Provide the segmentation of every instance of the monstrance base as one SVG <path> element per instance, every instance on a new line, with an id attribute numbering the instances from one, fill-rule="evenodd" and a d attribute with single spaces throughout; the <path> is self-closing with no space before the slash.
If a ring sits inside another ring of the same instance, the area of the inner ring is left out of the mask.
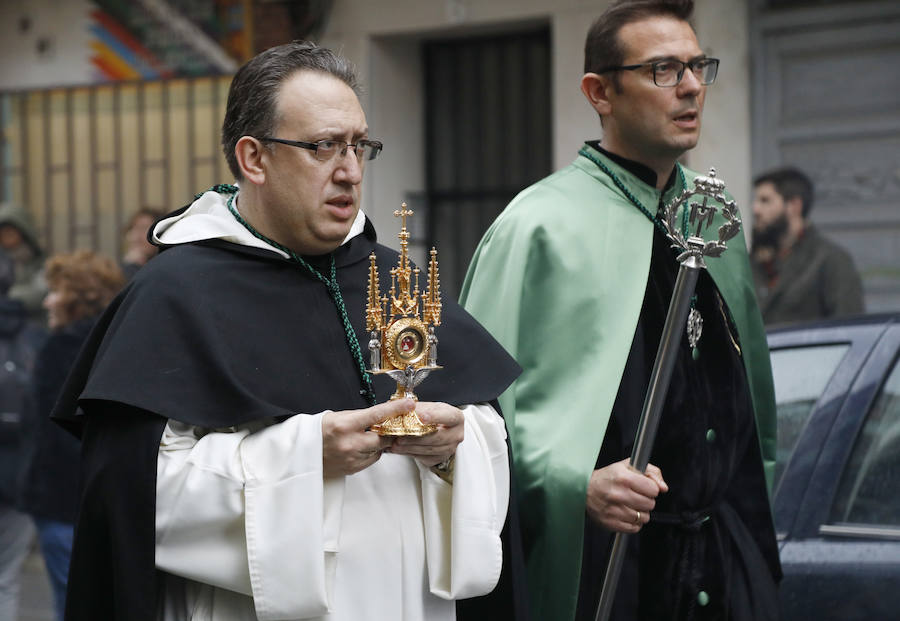
<path id="1" fill-rule="evenodd" d="M 372 425 L 371 430 L 376 432 L 382 436 L 422 436 L 430 434 L 437 430 L 437 426 L 423 423 L 418 417 L 415 411 L 386 420 L 376 425 Z"/>

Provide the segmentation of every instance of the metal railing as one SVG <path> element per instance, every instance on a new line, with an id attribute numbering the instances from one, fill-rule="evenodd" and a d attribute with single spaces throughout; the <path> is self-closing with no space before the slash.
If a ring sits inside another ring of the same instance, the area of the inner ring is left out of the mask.
<path id="1" fill-rule="evenodd" d="M 88 248 L 119 257 L 122 245 L 122 228 L 132 213 L 143 206 L 169 211 L 188 203 L 195 194 L 216 183 L 232 181 L 220 149 L 220 129 L 231 76 L 219 76 L 0 93 L 0 199 L 24 206 L 33 217 L 39 237 L 48 253 Z"/>

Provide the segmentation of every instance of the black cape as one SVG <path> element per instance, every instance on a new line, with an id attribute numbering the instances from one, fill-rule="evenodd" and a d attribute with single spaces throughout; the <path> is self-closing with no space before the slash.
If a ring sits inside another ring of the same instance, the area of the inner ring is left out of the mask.
<path id="1" fill-rule="evenodd" d="M 135 621 L 155 619 L 157 604 L 155 552 L 155 482 L 158 442 L 168 418 L 203 427 L 221 428 L 273 417 L 368 407 L 356 362 L 349 349 L 340 316 L 325 286 L 300 266 L 272 252 L 217 240 L 168 247 L 142 269 L 105 311 L 87 341 L 61 395 L 53 417 L 82 438 L 82 491 L 68 586 L 66 620 L 117 619 Z M 457 405 L 494 401 L 521 371 L 516 363 L 475 320 L 456 304 L 445 300 L 438 334 L 440 369 L 416 389 L 422 401 L 442 401 Z M 382 280 L 397 263 L 398 252 L 376 243 L 374 229 L 367 220 L 365 231 L 334 252 L 338 283 L 361 350 L 367 354 L 368 335 L 364 325 L 369 256 L 374 250 Z M 387 377 L 376 376 L 373 385 L 379 402 L 387 400 L 396 385 Z M 505 551 L 519 547 L 512 506 L 504 535 Z M 521 585 L 520 573 L 506 568 L 500 582 Z"/>

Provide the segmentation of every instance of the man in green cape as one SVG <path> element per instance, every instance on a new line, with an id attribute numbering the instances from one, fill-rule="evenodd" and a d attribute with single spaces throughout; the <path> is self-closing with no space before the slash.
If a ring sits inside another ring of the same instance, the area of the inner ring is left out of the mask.
<path id="1" fill-rule="evenodd" d="M 500 397 L 512 444 L 522 514 L 532 617 L 543 620 L 593 619 L 614 532 L 641 533 L 630 540 L 612 614 L 613 619 L 777 619 L 777 583 L 781 575 L 768 497 L 775 452 L 775 414 L 771 369 L 743 236 L 730 240 L 728 251 L 700 274 L 692 307 L 704 318 L 703 335 L 695 348 L 683 336 L 647 473 L 629 468 L 628 459 L 679 265 L 659 223 L 658 210 L 697 177 L 676 160 L 698 142 L 706 87 L 714 81 L 719 61 L 703 54 L 690 23 L 692 1 L 640 0 L 614 4 L 591 27 L 586 44 L 582 91 L 601 118 L 604 139 L 586 143 L 573 163 L 522 192 L 495 221 L 476 250 L 461 295 L 462 302 L 521 364 L 524 374 Z"/>

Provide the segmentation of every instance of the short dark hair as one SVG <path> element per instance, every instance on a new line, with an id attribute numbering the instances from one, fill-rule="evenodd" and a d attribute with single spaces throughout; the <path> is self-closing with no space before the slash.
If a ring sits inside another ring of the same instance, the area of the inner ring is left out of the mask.
<path id="1" fill-rule="evenodd" d="M 350 61 L 328 49 L 307 41 L 294 41 L 267 50 L 254 57 L 238 70 L 230 86 L 221 139 L 226 160 L 235 179 L 241 180 L 242 176 L 235 154 L 235 146 L 242 136 L 264 137 L 273 134 L 277 121 L 277 96 L 283 83 L 296 72 L 306 70 L 330 74 L 341 80 L 358 94 L 358 84 L 355 69 Z"/>
<path id="2" fill-rule="evenodd" d="M 754 188 L 764 183 L 772 183 L 779 195 L 786 201 L 797 197 L 801 199 L 803 217 L 807 218 L 813 206 L 814 194 L 814 187 L 811 180 L 805 173 L 794 167 L 783 167 L 770 170 L 756 177 L 753 182 Z"/>
<path id="3" fill-rule="evenodd" d="M 693 12 L 694 4 L 693 0 L 620 0 L 611 6 L 592 24 L 585 41 L 584 73 L 597 73 L 606 67 L 623 65 L 625 57 L 624 45 L 619 36 L 620 30 L 629 23 L 657 16 L 669 16 L 689 23 Z M 614 75 L 613 79 L 617 89 L 619 88 L 618 75 Z"/>

